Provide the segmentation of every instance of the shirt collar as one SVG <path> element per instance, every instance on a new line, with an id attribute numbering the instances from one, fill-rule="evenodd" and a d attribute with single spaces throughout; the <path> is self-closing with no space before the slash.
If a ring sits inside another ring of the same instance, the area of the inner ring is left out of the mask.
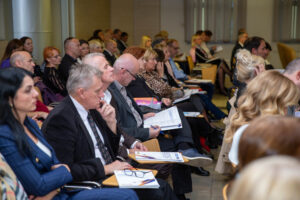
<path id="1" fill-rule="evenodd" d="M 115 85 L 120 92 L 121 90 L 124 86 L 122 86 L 119 82 L 115 80 L 115 82 L 114 80 Z"/>
<path id="2" fill-rule="evenodd" d="M 70 97 L 75 107 L 79 114 L 82 119 L 82 120 L 86 120 L 88 115 L 88 111 L 75 99 L 70 95 Z"/>

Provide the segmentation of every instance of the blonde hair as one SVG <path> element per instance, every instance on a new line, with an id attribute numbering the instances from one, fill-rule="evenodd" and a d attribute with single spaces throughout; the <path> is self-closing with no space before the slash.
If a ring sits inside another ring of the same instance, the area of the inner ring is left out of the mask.
<path id="1" fill-rule="evenodd" d="M 148 50 L 149 47 L 146 47 L 146 45 L 147 41 L 151 40 L 151 37 L 146 35 L 144 35 L 143 37 L 142 35 L 140 47 L 145 48 L 147 48 Z M 151 48 L 151 45 L 150 47 Z"/>
<path id="2" fill-rule="evenodd" d="M 237 61 L 236 65 L 237 69 L 237 79 L 242 82 L 245 82 L 250 80 L 254 78 L 256 75 L 255 70 L 259 67 L 257 66 L 261 64 L 265 65 L 264 60 L 263 58 L 259 56 L 253 55 L 247 50 L 245 49 L 243 49 L 239 51 L 236 56 L 237 57 Z"/>
<path id="3" fill-rule="evenodd" d="M 99 40 L 93 39 L 95 40 L 91 40 L 88 42 L 90 50 L 93 51 L 95 48 L 100 47 L 104 48 L 104 46 L 103 42 L 100 42 Z"/>
<path id="4" fill-rule="evenodd" d="M 148 61 L 151 57 L 155 57 L 156 58 L 158 56 L 156 52 L 157 51 L 155 51 L 152 49 L 147 49 L 144 54 L 142 58 L 143 60 Z"/>
<path id="5" fill-rule="evenodd" d="M 262 73 L 258 76 L 253 79 L 247 86 L 247 88 L 243 95 L 239 99 L 237 112 L 231 117 L 230 122 L 231 122 L 229 128 L 226 129 L 226 141 L 231 142 L 234 134 L 239 127 L 250 122 L 250 121 L 259 116 L 270 115 L 285 115 L 287 107 L 292 105 L 296 105 L 298 101 L 300 96 L 299 91 L 296 85 L 290 80 L 277 71 L 271 70 Z"/>
<path id="6" fill-rule="evenodd" d="M 270 157 L 259 159 L 251 163 L 247 166 L 242 171 L 238 179 L 234 183 L 231 190 L 229 200 L 295 200 L 299 199 L 300 193 L 300 173 L 299 175 L 300 167 L 300 162 L 292 157 L 284 156 L 270 156 Z"/>
<path id="7" fill-rule="evenodd" d="M 196 47 L 197 43 L 196 45 L 195 41 L 197 37 L 202 37 L 200 35 L 194 34 L 192 37 L 191 41 L 191 45 L 192 47 Z"/>

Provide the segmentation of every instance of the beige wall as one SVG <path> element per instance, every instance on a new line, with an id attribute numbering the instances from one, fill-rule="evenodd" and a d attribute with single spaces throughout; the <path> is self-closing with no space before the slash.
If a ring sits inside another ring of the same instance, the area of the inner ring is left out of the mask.
<path id="1" fill-rule="evenodd" d="M 99 29 L 106 30 L 104 29 L 110 28 L 110 1 L 108 0 L 75 0 L 75 34 L 77 38 L 82 39 L 89 39 L 89 37 L 93 35 L 92 34 L 94 30 Z"/>
<path id="2" fill-rule="evenodd" d="M 134 28 L 134 0 L 111 0 L 110 3 L 111 7 L 110 10 L 111 15 L 110 20 L 111 28 L 113 29 L 118 28 L 122 31 L 127 32 L 129 36 L 127 44 L 131 45 L 133 44 Z"/>

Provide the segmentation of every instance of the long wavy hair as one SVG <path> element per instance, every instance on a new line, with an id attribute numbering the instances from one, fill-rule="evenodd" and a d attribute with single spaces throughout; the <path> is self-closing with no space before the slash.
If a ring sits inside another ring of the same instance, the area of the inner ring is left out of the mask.
<path id="1" fill-rule="evenodd" d="M 27 141 L 23 126 L 18 119 L 18 116 L 16 116 L 12 113 L 17 113 L 14 105 L 12 101 L 10 101 L 14 99 L 17 92 L 20 88 L 22 84 L 25 77 L 27 76 L 31 77 L 30 73 L 23 69 L 14 67 L 10 67 L 2 70 L 0 70 L 0 86 L 1 84 L 0 91 L 0 125 L 8 125 L 12 131 L 12 133 L 16 141 L 18 147 L 20 151 L 23 155 L 29 151 L 30 149 L 29 145 Z"/>
<path id="2" fill-rule="evenodd" d="M 271 70 L 262 73 L 258 76 L 253 79 L 247 86 L 245 93 L 239 98 L 238 103 L 238 108 L 236 113 L 230 119 L 231 123 L 229 127 L 226 131 L 226 141 L 231 142 L 234 134 L 239 127 L 250 122 L 250 121 L 259 116 L 270 115 L 285 115 L 288 106 L 296 105 L 300 97 L 299 90 L 295 84 L 290 80 L 277 71 Z"/>

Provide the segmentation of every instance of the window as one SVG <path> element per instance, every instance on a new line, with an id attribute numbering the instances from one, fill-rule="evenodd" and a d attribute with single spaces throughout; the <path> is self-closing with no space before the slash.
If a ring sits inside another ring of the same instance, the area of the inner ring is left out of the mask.
<path id="1" fill-rule="evenodd" d="M 211 30 L 213 33 L 212 42 L 234 42 L 236 41 L 238 29 L 246 27 L 246 0 L 186 0 L 185 3 L 185 37 L 186 41 L 190 41 L 193 34 L 198 30 Z"/>
<path id="2" fill-rule="evenodd" d="M 274 41 L 291 42 L 300 42 L 300 0 L 275 0 L 274 7 L 274 26 L 273 37 Z"/>

